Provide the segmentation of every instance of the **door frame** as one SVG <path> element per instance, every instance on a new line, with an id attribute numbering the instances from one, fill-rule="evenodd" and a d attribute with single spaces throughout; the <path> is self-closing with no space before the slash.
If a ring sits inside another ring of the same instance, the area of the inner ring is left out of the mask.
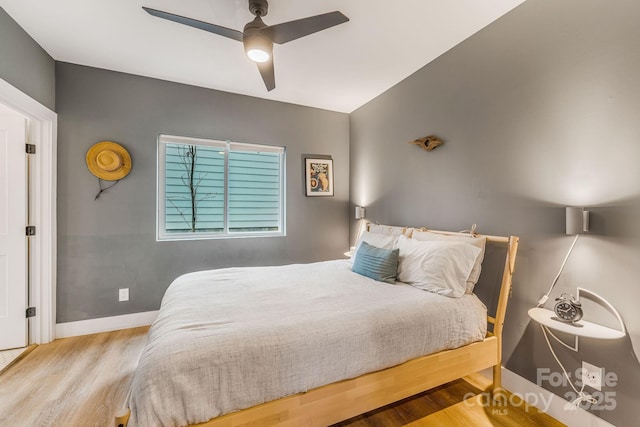
<path id="1" fill-rule="evenodd" d="M 37 316 L 29 320 L 29 344 L 43 344 L 55 340 L 56 306 L 56 214 L 57 164 L 57 114 L 4 80 L 0 77 L 0 103 L 29 118 L 28 139 L 37 146 L 37 154 L 31 158 L 31 192 L 30 197 L 32 225 L 36 225 L 37 233 L 35 237 L 31 238 L 29 298 L 29 305 L 36 307 Z"/>

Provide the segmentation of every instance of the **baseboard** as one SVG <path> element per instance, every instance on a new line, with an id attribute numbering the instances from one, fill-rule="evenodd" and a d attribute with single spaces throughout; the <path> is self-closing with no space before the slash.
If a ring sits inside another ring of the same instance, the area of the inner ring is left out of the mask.
<path id="1" fill-rule="evenodd" d="M 85 335 L 96 333 L 112 331 L 150 325 L 157 317 L 158 311 L 151 311 L 147 312 L 137 313 L 116 316 L 99 318 L 73 322 L 61 323 L 56 324 L 55 331 L 55 338 L 62 338 Z"/>
<path id="2" fill-rule="evenodd" d="M 557 395 L 543 388 L 523 377 L 503 367 L 502 370 L 502 384 L 505 389 L 520 397 L 528 403 L 546 412 L 547 414 L 570 427 L 576 426 L 585 427 L 615 427 L 614 425 L 581 408 L 570 409 L 564 409 L 568 401 Z M 479 372 L 490 379 L 492 375 L 491 369 Z"/>

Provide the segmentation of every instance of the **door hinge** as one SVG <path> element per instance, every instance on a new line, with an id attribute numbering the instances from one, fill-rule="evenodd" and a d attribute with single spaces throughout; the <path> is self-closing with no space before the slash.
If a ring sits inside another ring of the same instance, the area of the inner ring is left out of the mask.
<path id="1" fill-rule="evenodd" d="M 26 226 L 26 236 L 35 236 L 36 234 L 36 227 L 34 226 Z"/>
<path id="2" fill-rule="evenodd" d="M 26 310 L 26 317 L 28 318 L 35 317 L 36 315 L 36 307 L 28 307 Z"/>
<path id="3" fill-rule="evenodd" d="M 26 146 L 26 153 L 29 154 L 36 154 L 36 145 L 34 144 L 27 143 Z"/>

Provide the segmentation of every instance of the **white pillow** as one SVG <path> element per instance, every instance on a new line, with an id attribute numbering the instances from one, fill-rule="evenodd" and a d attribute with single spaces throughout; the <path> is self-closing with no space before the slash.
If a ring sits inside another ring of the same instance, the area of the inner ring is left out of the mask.
<path id="1" fill-rule="evenodd" d="M 364 231 L 360 237 L 353 252 L 352 260 L 355 259 L 355 256 L 360 247 L 361 243 L 364 241 L 370 245 L 378 248 L 389 249 L 395 249 L 398 236 L 383 234 L 375 233 L 368 231 Z"/>
<path id="2" fill-rule="evenodd" d="M 369 231 L 373 233 L 390 235 L 397 236 L 404 235 L 410 238 L 413 231 L 413 228 L 375 224 L 369 224 Z"/>
<path id="3" fill-rule="evenodd" d="M 476 259 L 481 252 L 479 248 L 462 242 L 444 241 L 419 241 L 400 236 L 397 243 L 399 250 L 398 280 L 418 288 L 449 297 L 459 297 L 466 293 L 466 282 L 473 267 Z"/>
<path id="4" fill-rule="evenodd" d="M 485 255 L 486 237 L 479 237 L 459 235 L 450 235 L 435 233 L 427 231 L 415 230 L 412 235 L 412 238 L 421 241 L 438 241 L 461 242 L 480 248 L 481 251 L 476 260 L 473 268 L 469 276 L 466 281 L 466 293 L 472 293 L 475 285 L 480 277 L 481 271 L 481 266 Z"/>

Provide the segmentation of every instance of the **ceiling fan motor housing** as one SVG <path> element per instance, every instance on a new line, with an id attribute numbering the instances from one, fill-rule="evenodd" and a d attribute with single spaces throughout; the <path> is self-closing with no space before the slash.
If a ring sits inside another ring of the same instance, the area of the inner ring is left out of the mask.
<path id="1" fill-rule="evenodd" d="M 268 11 L 268 4 L 267 0 L 249 0 L 249 9 L 252 14 L 258 17 L 262 17 L 267 15 Z"/>
<path id="2" fill-rule="evenodd" d="M 266 53 L 271 57 L 273 49 L 273 43 L 261 30 L 267 26 L 262 20 L 259 15 L 253 20 L 245 25 L 243 33 L 243 43 L 246 55 L 250 51 L 248 50 L 257 49 Z"/>

